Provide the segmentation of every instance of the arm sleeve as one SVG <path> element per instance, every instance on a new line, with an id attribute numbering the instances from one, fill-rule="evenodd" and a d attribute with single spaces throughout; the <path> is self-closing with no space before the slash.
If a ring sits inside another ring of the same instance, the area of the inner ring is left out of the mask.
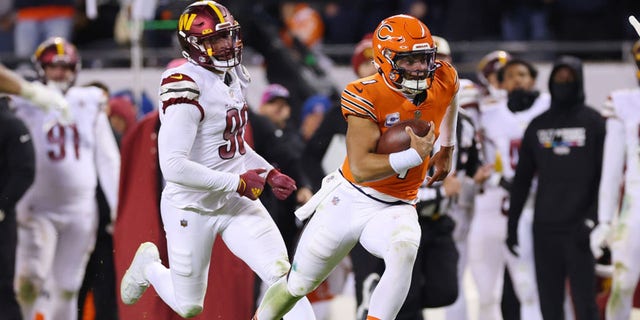
<path id="1" fill-rule="evenodd" d="M 606 137 L 605 135 L 601 178 L 599 188 L 599 194 L 598 219 L 599 223 L 608 223 L 612 221 L 614 213 L 618 211 L 619 193 L 623 179 L 625 147 L 625 136 L 623 124 L 618 118 L 608 118 L 606 124 Z"/>
<path id="2" fill-rule="evenodd" d="M 513 181 L 511 185 L 510 196 L 510 202 L 508 216 L 508 228 L 509 232 L 515 232 L 517 229 L 518 221 L 530 191 L 533 177 L 536 171 L 535 157 L 533 149 L 536 143 L 535 131 L 530 124 L 526 131 L 519 152 L 519 159 Z"/>
<path id="3" fill-rule="evenodd" d="M 447 107 L 445 115 L 440 125 L 440 134 L 439 138 L 440 146 L 448 147 L 449 146 L 454 146 L 456 142 L 456 131 L 458 111 L 458 104 L 457 99 L 454 95 L 454 97 L 448 107 Z"/>
<path id="4" fill-rule="evenodd" d="M 239 183 L 239 175 L 226 172 L 212 170 L 203 165 L 189 159 L 189 155 L 197 134 L 199 123 L 202 115 L 199 109 L 189 104 L 176 104 L 169 108 L 166 108 L 162 124 L 159 131 L 158 140 L 159 162 L 163 176 L 167 181 L 193 188 L 204 190 L 232 192 L 236 190 Z"/>
<path id="5" fill-rule="evenodd" d="M 111 219 L 115 222 L 117 208 L 120 167 L 120 153 L 107 117 L 104 112 L 99 112 L 96 119 L 95 128 L 96 143 L 95 154 L 95 163 L 100 184 L 111 211 Z"/>
<path id="6" fill-rule="evenodd" d="M 3 158 L 5 158 L 7 166 L 7 176 L 3 177 L 4 180 L 3 187 L 0 191 L 0 209 L 12 209 L 32 184 L 35 176 L 35 157 L 33 145 L 27 129 L 21 121 L 14 119 L 7 127 L 4 131 L 7 135 L 0 138 L 4 138 L 4 144 L 5 148 L 2 150 Z"/>
<path id="7" fill-rule="evenodd" d="M 14 73 L 8 69 L 4 65 L 0 65 L 0 92 L 4 93 L 13 94 L 18 94 L 21 92 L 23 84 L 25 81 L 21 79 Z"/>

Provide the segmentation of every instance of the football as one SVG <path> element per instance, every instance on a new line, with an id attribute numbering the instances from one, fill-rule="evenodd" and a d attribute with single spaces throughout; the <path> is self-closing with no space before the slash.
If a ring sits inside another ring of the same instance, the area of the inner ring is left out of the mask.
<path id="1" fill-rule="evenodd" d="M 423 120 L 415 119 L 411 119 L 398 122 L 392 126 L 380 136 L 375 153 L 382 154 L 388 154 L 405 150 L 410 147 L 410 137 L 405 131 L 405 127 L 410 126 L 415 134 L 422 137 L 428 134 L 430 127 L 430 123 Z"/>

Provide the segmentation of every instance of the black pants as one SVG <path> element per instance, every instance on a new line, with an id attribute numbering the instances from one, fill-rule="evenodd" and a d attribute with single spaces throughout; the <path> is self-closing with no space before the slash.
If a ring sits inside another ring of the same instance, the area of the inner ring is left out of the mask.
<path id="1" fill-rule="evenodd" d="M 421 242 L 412 273 L 412 279 L 408 295 L 396 319 L 401 320 L 423 320 L 422 309 L 445 306 L 454 303 L 458 296 L 457 266 L 459 257 L 452 235 L 455 224 L 449 216 L 443 216 L 435 220 L 428 218 L 421 218 L 420 222 L 422 233 Z M 355 278 L 356 292 L 356 299 L 358 308 L 363 307 L 363 296 L 371 292 L 377 283 L 374 279 L 378 279 L 384 270 L 384 262 L 368 252 L 358 243 L 351 252 L 351 256 Z M 361 320 L 366 319 L 366 310 L 364 316 Z"/>
<path id="2" fill-rule="evenodd" d="M 97 197 L 99 212 L 99 221 L 98 230 L 95 248 L 90 257 L 85 274 L 82 286 L 79 293 L 79 312 L 80 318 L 84 311 L 84 304 L 87 293 L 91 290 L 94 296 L 94 303 L 96 315 L 96 320 L 118 320 L 118 315 L 115 272 L 113 252 L 113 240 L 111 235 L 106 232 L 106 228 L 110 221 L 109 207 L 102 191 L 99 186 L 97 192 Z"/>
<path id="3" fill-rule="evenodd" d="M 518 299 L 514 289 L 513 284 L 508 268 L 505 267 L 503 286 L 502 296 L 501 303 L 501 309 L 503 320 L 520 320 L 520 303 Z"/>
<path id="4" fill-rule="evenodd" d="M 589 241 L 590 229 L 581 224 L 581 225 L 563 232 L 547 232 L 540 230 L 534 224 L 534 251 L 537 280 L 542 315 L 545 320 L 564 320 L 564 313 L 565 285 L 568 278 L 577 319 L 584 320 L 598 320 L 599 318 L 596 302 L 596 293 L 595 260 L 590 250 Z"/>
<path id="5" fill-rule="evenodd" d="M 0 223 L 0 320 L 21 320 L 22 318 L 13 285 L 15 274 L 15 266 L 17 239 L 17 227 L 15 211 L 6 209 L 4 218 Z"/>

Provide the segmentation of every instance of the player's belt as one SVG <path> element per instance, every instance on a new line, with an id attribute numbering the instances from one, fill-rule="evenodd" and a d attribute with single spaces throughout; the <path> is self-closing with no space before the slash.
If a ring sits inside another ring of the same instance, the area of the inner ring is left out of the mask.
<path id="1" fill-rule="evenodd" d="M 369 198 L 382 203 L 389 205 L 413 205 L 411 204 L 400 200 L 394 201 L 388 201 L 377 198 L 367 193 L 359 187 L 347 179 L 345 178 L 346 181 L 357 190 L 364 195 Z M 344 175 L 341 170 L 338 170 L 343 177 L 344 177 Z"/>

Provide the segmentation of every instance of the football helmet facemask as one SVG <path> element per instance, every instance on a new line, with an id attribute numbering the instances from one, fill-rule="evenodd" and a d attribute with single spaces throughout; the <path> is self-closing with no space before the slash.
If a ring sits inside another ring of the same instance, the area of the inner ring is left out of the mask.
<path id="1" fill-rule="evenodd" d="M 436 68 L 435 58 L 436 48 L 430 32 L 426 25 L 416 18 L 408 15 L 396 15 L 383 20 L 376 29 L 373 36 L 374 63 L 390 88 L 409 94 L 418 94 L 428 89 L 431 85 Z M 426 65 L 425 69 L 410 71 L 398 66 L 398 60 L 407 59 L 409 63 L 422 62 Z"/>
<path id="2" fill-rule="evenodd" d="M 182 55 L 191 62 L 206 68 L 213 68 L 219 71 L 225 71 L 240 64 L 243 46 L 240 31 L 240 26 L 225 6 L 213 1 L 199 1 L 190 5 L 184 10 L 179 19 L 177 36 L 182 49 Z"/>
<path id="3" fill-rule="evenodd" d="M 46 40 L 38 46 L 32 58 L 32 62 L 41 81 L 46 84 L 59 89 L 64 92 L 70 88 L 74 84 L 81 66 L 81 61 L 76 47 L 71 43 L 60 37 L 55 37 Z M 61 66 L 72 71 L 63 79 L 48 79 L 45 70 L 47 66 Z"/>

